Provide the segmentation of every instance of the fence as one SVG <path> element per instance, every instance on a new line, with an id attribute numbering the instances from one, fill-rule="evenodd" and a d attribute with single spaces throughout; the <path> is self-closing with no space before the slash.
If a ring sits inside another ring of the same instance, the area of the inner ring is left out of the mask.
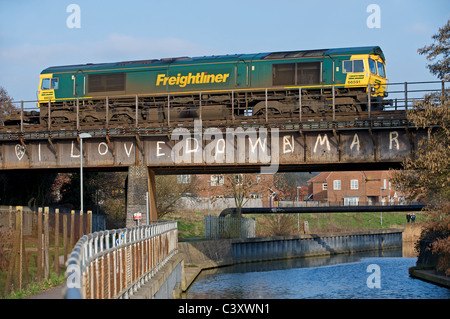
<path id="1" fill-rule="evenodd" d="M 205 215 L 205 238 L 211 239 L 234 238 L 248 238 L 255 237 L 255 220 L 252 218 L 224 217 Z"/>
<path id="2" fill-rule="evenodd" d="M 58 131 L 65 136 L 69 134 L 76 134 L 83 126 L 91 128 L 93 124 L 88 121 L 84 122 L 82 117 L 84 113 L 79 110 L 86 107 L 84 98 L 78 98 L 67 102 L 70 112 L 64 111 L 71 121 L 71 130 L 67 125 L 64 130 L 60 130 L 62 124 L 57 124 L 58 115 L 53 114 L 52 102 L 48 100 L 48 111 L 40 115 L 41 110 L 37 107 L 38 101 L 12 101 L 15 111 L 0 117 L 0 131 L 5 131 L 4 138 L 9 138 L 12 132 L 24 132 L 36 130 L 35 124 L 41 120 L 47 123 L 47 131 Z M 119 122 L 119 127 L 126 126 L 138 128 L 144 120 L 144 114 L 150 114 L 150 121 L 144 125 L 154 124 L 159 127 L 161 123 L 160 119 L 165 119 L 163 124 L 169 127 L 173 126 L 170 116 L 177 111 L 171 106 L 172 99 L 187 96 L 182 92 L 178 93 L 174 92 L 162 98 L 160 94 L 152 95 L 138 95 L 128 98 L 127 102 L 136 109 L 132 110 L 135 119 L 128 123 Z M 261 119 L 263 123 L 278 122 L 288 115 L 283 115 L 281 119 L 269 114 L 269 94 L 276 89 L 246 89 L 248 90 L 208 92 L 209 99 L 214 100 L 214 95 L 221 95 L 226 94 L 230 97 L 231 103 L 232 124 L 236 121 L 234 113 L 244 112 L 245 116 L 241 119 L 246 123 L 251 115 L 258 112 L 263 112 Z M 444 94 L 448 89 L 448 82 L 442 81 L 429 81 L 425 82 L 403 82 L 386 84 L 388 96 L 386 100 L 392 105 L 385 105 L 384 109 L 392 111 L 407 111 L 416 102 L 422 100 L 425 94 L 441 92 Z M 332 115 L 333 122 L 339 114 L 336 110 L 335 99 L 339 90 L 349 86 L 342 84 L 335 84 L 330 88 L 319 86 L 310 88 L 332 91 L 332 100 L 326 99 L 322 106 L 326 108 Z M 285 94 L 289 95 L 298 100 L 298 108 L 295 115 L 299 121 L 308 124 L 310 117 L 297 111 L 308 106 L 302 104 L 305 88 L 297 88 L 285 88 Z M 103 114 L 98 114 L 98 119 L 105 119 L 104 127 L 110 129 L 109 117 L 114 113 L 109 110 L 113 105 L 108 101 L 118 97 L 110 96 L 103 99 L 95 99 L 95 103 L 103 106 Z M 261 101 L 264 101 L 264 106 L 259 110 L 247 108 L 246 103 L 234 103 L 240 99 L 244 99 L 248 95 L 258 95 Z M 145 101 L 152 101 L 157 97 L 167 106 L 162 108 L 153 106 L 151 110 L 144 110 Z M 195 101 L 199 107 L 198 119 L 202 120 L 202 95 L 201 91 Z M 366 114 L 368 119 L 377 118 L 370 113 L 376 109 L 369 104 L 366 111 L 359 113 Z M 366 92 L 371 92 L 370 85 Z M 315 95 L 308 94 L 309 98 Z M 14 125 L 4 126 L 9 123 Z M 54 138 L 60 133 L 55 133 Z M 205 106 L 205 112 L 209 109 Z M 233 109 L 239 107 L 244 109 Z"/>
<path id="3" fill-rule="evenodd" d="M 177 222 L 152 222 L 152 224 L 137 227 L 97 232 L 83 236 L 78 242 L 69 257 L 66 274 L 67 280 L 65 294 L 65 299 L 97 299 L 128 298 L 157 273 L 160 268 L 173 256 L 178 252 L 178 237 Z"/>
<path id="4" fill-rule="evenodd" d="M 92 215 L 90 211 L 85 215 L 75 215 L 74 211 L 69 214 L 61 214 L 57 208 L 54 213 L 50 213 L 49 207 L 39 208 L 38 212 L 24 211 L 22 206 L 18 206 L 13 210 L 0 212 L 0 232 L 2 239 L 2 246 L 0 250 L 0 256 L 3 261 L 3 266 L 6 270 L 5 284 L 2 291 L 5 296 L 11 291 L 21 290 L 27 283 L 40 282 L 44 279 L 49 279 L 51 269 L 59 276 L 60 270 L 60 265 L 66 261 L 69 252 L 79 238 L 92 231 Z M 13 241 L 10 246 L 9 243 L 12 237 Z"/>

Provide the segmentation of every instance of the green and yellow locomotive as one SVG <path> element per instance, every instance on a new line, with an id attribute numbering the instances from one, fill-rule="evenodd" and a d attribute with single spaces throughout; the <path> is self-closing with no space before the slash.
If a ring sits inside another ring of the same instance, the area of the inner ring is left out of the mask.
<path id="1" fill-rule="evenodd" d="M 164 123 L 169 120 L 174 121 L 191 120 L 197 118 L 212 120 L 266 117 L 298 118 L 299 110 L 304 114 L 322 114 L 331 111 L 333 104 L 335 112 L 353 113 L 366 111 L 370 103 L 372 110 L 382 109 L 386 90 L 385 56 L 379 46 L 363 47 L 216 56 L 168 58 L 164 59 L 50 67 L 41 72 L 38 92 L 41 124 L 50 119 L 52 123 L 72 123 L 76 120 L 75 104 L 79 103 L 79 121 L 103 123 L 143 121 L 149 123 Z"/>

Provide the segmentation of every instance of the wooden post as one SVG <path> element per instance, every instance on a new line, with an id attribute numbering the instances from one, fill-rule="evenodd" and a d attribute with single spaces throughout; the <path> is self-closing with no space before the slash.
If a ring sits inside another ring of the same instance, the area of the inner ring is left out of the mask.
<path id="1" fill-rule="evenodd" d="M 92 211 L 90 210 L 88 210 L 87 213 L 88 214 L 87 219 L 87 232 L 88 234 L 92 233 Z"/>
<path id="2" fill-rule="evenodd" d="M 55 237 L 54 241 L 55 261 L 55 271 L 58 276 L 59 274 L 59 209 L 55 209 Z"/>
<path id="3" fill-rule="evenodd" d="M 44 277 L 47 281 L 49 278 L 49 207 L 44 207 Z"/>
<path id="4" fill-rule="evenodd" d="M 18 260 L 17 266 L 19 270 L 15 273 L 18 278 L 16 280 L 18 283 L 17 287 L 20 291 L 22 288 L 22 282 L 23 260 L 23 253 L 24 249 L 23 244 L 23 207 L 21 206 L 17 206 L 16 209 L 16 232 L 18 232 L 19 236 L 19 245 L 18 249 L 19 249 L 17 256 Z"/>
<path id="5" fill-rule="evenodd" d="M 74 241 L 75 231 L 75 212 L 73 209 L 71 212 L 71 222 L 70 239 L 70 249 L 73 249 L 74 245 L 75 245 Z"/>
<path id="6" fill-rule="evenodd" d="M 64 260 L 64 264 L 67 260 L 68 239 L 67 236 L 68 235 L 67 230 L 67 222 L 68 224 L 67 214 L 63 214 L 63 248 Z"/>
<path id="7" fill-rule="evenodd" d="M 42 242 L 43 244 L 42 231 L 42 216 L 43 210 L 42 212 L 42 207 L 38 207 L 38 221 L 37 240 L 38 244 L 37 261 L 37 279 L 38 283 L 42 281 L 42 277 L 43 269 L 42 267 L 43 263 L 43 247 Z"/>
<path id="8" fill-rule="evenodd" d="M 20 226 L 18 220 L 18 214 L 16 211 L 16 226 L 15 224 L 16 229 L 14 235 L 14 242 L 11 256 L 7 275 L 5 285 L 4 291 L 4 295 L 7 295 L 9 293 L 13 275 L 14 271 L 17 266 L 18 262 L 18 257 L 20 242 L 20 237 L 21 235 L 19 229 Z M 18 273 L 16 270 L 16 276 L 15 280 L 16 284 L 16 289 L 18 285 L 17 282 L 17 277 Z"/>
<path id="9" fill-rule="evenodd" d="M 84 211 L 80 210 L 80 219 L 79 226 L 80 224 L 79 234 L 79 238 L 81 238 L 84 234 L 83 216 L 83 212 Z"/>

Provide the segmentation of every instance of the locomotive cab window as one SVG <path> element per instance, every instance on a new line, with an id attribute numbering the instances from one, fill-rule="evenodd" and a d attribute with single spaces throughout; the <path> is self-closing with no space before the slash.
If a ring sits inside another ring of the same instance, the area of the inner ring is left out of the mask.
<path id="1" fill-rule="evenodd" d="M 376 75 L 377 74 L 377 70 L 376 63 L 373 59 L 369 59 L 369 66 L 370 72 Z"/>
<path id="2" fill-rule="evenodd" d="M 363 60 L 346 60 L 348 61 L 343 61 L 343 73 L 359 73 L 364 72 L 364 64 Z"/>
<path id="3" fill-rule="evenodd" d="M 378 75 L 382 77 L 386 77 L 385 71 L 385 67 L 383 63 L 378 61 L 377 62 Z"/>
<path id="4" fill-rule="evenodd" d="M 43 78 L 42 80 L 41 89 L 43 90 L 58 89 L 59 83 L 58 78 Z"/>

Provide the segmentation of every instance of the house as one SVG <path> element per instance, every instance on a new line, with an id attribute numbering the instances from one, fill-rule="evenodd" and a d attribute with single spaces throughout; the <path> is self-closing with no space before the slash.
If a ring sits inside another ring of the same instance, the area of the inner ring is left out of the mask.
<path id="1" fill-rule="evenodd" d="M 331 205 L 379 205 L 398 204 L 404 202 L 404 196 L 397 190 L 393 187 L 390 181 L 390 171 L 350 171 L 328 172 L 323 172 L 308 180 L 308 188 L 311 195 L 312 193 L 312 200 L 322 202 L 327 202 Z"/>
<path id="2" fill-rule="evenodd" d="M 233 198 L 233 189 L 231 184 L 232 182 L 237 186 L 245 187 L 246 191 L 247 197 L 253 199 L 261 199 L 264 207 L 271 207 L 274 195 L 281 193 L 274 187 L 274 175 L 268 174 L 200 174 L 198 175 L 177 175 L 177 181 L 179 184 L 184 183 L 195 183 L 195 194 L 188 194 L 188 196 L 199 198 L 223 198 Z"/>

